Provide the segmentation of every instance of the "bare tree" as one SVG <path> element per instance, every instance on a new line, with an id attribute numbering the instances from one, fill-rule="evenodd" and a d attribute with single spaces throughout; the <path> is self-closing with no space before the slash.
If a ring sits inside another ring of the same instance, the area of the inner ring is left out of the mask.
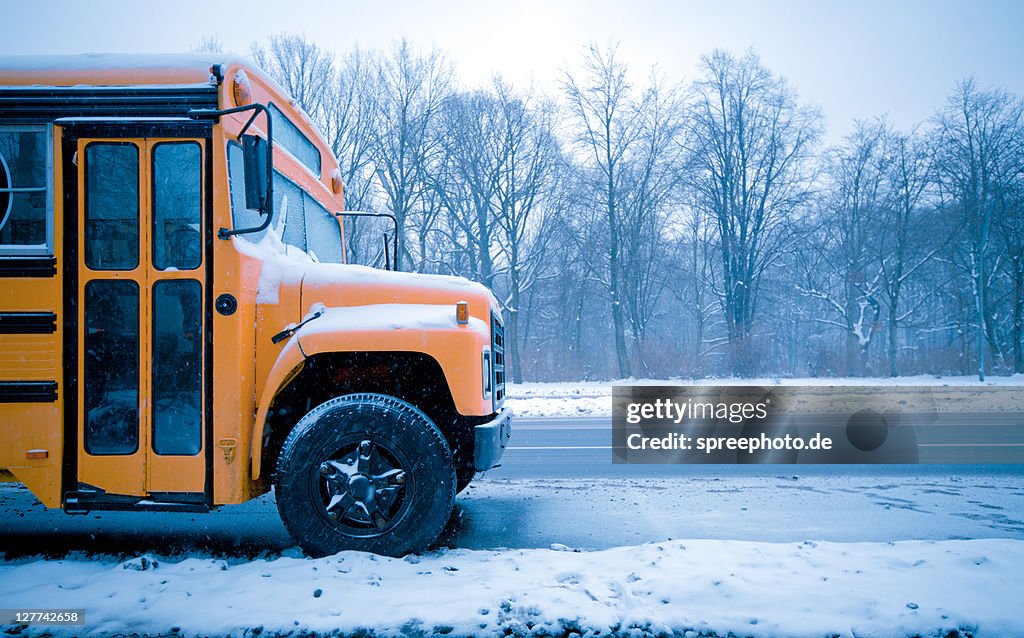
<path id="1" fill-rule="evenodd" d="M 417 221 L 412 218 L 421 211 L 420 206 L 429 187 L 427 170 L 439 148 L 439 139 L 435 127 L 441 107 L 450 93 L 453 71 L 441 52 L 432 50 L 422 55 L 414 51 L 410 43 L 404 39 L 393 44 L 390 54 L 380 60 L 375 73 L 376 91 L 375 109 L 377 126 L 372 132 L 372 151 L 375 173 L 385 194 L 388 207 L 398 221 L 398 256 L 413 259 L 405 234 L 407 227 L 415 223 L 421 251 L 425 246 L 426 235 L 431 229 L 435 214 L 423 214 Z M 425 269 L 427 255 L 418 255 L 417 270 Z"/>
<path id="2" fill-rule="evenodd" d="M 532 95 L 516 96 L 508 85 L 496 80 L 493 87 L 499 105 L 501 130 L 498 147 L 501 159 L 494 187 L 495 218 L 506 291 L 504 301 L 508 316 L 507 355 L 514 382 L 523 382 L 521 348 L 525 332 L 522 328 L 523 297 L 545 272 L 545 258 L 551 235 L 551 220 L 565 212 L 566 204 L 556 184 L 558 167 L 561 159 L 559 147 L 553 133 L 554 106 L 549 102 L 536 103 Z"/>
<path id="3" fill-rule="evenodd" d="M 224 52 L 224 47 L 222 42 L 216 35 L 207 35 L 202 37 L 200 41 L 195 45 L 191 47 L 191 51 L 195 53 L 220 53 Z"/>
<path id="4" fill-rule="evenodd" d="M 1000 207 L 1006 202 L 1005 193 L 1015 179 L 1019 179 L 1024 107 L 1020 99 L 1000 90 L 982 91 L 972 78 L 959 83 L 944 108 L 936 117 L 938 158 L 937 166 L 945 189 L 955 201 L 962 214 L 963 224 L 970 234 L 967 250 L 975 299 L 979 380 L 985 380 L 985 350 L 997 347 L 991 327 L 988 293 L 991 274 L 995 270 L 989 263 L 993 220 L 1006 209 Z"/>
<path id="5" fill-rule="evenodd" d="M 713 296 L 715 264 L 714 222 L 708 215 L 693 207 L 686 207 L 672 232 L 679 236 L 680 260 L 679 273 L 666 279 L 675 300 L 677 311 L 688 320 L 676 322 L 676 331 L 687 332 L 685 349 L 689 363 L 689 374 L 706 374 L 709 369 L 708 358 L 717 354 L 728 339 L 721 334 L 722 316 L 717 299 Z"/>
<path id="6" fill-rule="evenodd" d="M 827 187 L 821 201 L 817 233 L 822 260 L 804 274 L 806 284 L 797 287 L 803 294 L 823 301 L 827 313 L 836 318 L 820 320 L 842 330 L 845 335 L 845 375 L 863 374 L 870 369 L 869 350 L 876 334 L 880 331 L 882 275 L 875 246 L 884 209 L 888 204 L 886 178 L 888 169 L 885 145 L 888 127 L 884 121 L 869 123 L 857 121 L 853 132 L 845 138 L 844 142 L 829 152 Z"/>
<path id="7" fill-rule="evenodd" d="M 334 66 L 333 55 L 301 36 L 282 33 L 271 37 L 267 49 L 254 42 L 251 47 L 251 52 L 256 63 L 284 88 L 297 104 L 314 122 L 322 127 L 325 122 L 334 80 Z"/>
<path id="8" fill-rule="evenodd" d="M 634 353 L 646 376 L 651 373 L 646 358 L 646 339 L 648 327 L 657 313 L 658 303 L 669 278 L 671 245 L 666 235 L 669 209 L 678 199 L 676 189 L 679 182 L 678 161 L 678 142 L 682 121 L 681 116 L 682 106 L 677 88 L 665 85 L 659 77 L 652 75 L 651 82 L 639 101 L 636 116 L 640 128 L 634 149 L 625 163 L 621 224 L 623 285 L 622 297 L 634 342 Z"/>
<path id="9" fill-rule="evenodd" d="M 729 337 L 733 371 L 742 374 L 752 371 L 754 356 L 750 342 L 762 274 L 782 250 L 787 232 L 787 222 L 808 197 L 811 181 L 809 175 L 812 146 L 819 136 L 820 114 L 814 109 L 798 104 L 795 92 L 782 79 L 772 74 L 752 52 L 739 59 L 719 49 L 702 59 L 702 74 L 695 84 L 686 144 L 694 169 L 690 182 L 696 205 L 716 220 L 722 267 L 720 296 Z"/>
<path id="10" fill-rule="evenodd" d="M 376 118 L 377 112 L 375 107 L 376 95 L 375 69 L 378 61 L 376 56 L 357 47 L 341 57 L 337 67 L 333 89 L 327 96 L 324 133 L 339 163 L 343 182 L 346 210 L 373 212 L 375 191 L 372 158 L 373 134 L 380 125 Z M 377 242 L 379 235 L 366 232 L 365 219 L 351 217 L 346 219 L 345 236 L 347 257 L 357 263 L 384 249 Z M 380 224 L 369 223 L 369 229 L 376 229 Z"/>
<path id="11" fill-rule="evenodd" d="M 903 307 L 905 287 L 912 277 L 917 276 L 942 248 L 948 235 L 929 220 L 930 216 L 923 204 L 933 177 L 932 151 L 915 131 L 904 133 L 889 131 L 886 138 L 888 204 L 882 210 L 883 215 L 877 226 L 878 240 L 875 244 L 887 309 L 887 355 L 890 376 L 899 376 L 898 355 L 898 338 L 900 327 L 930 295 L 922 295 L 919 300 L 908 308 Z"/>
<path id="12" fill-rule="evenodd" d="M 443 107 L 440 122 L 444 134 L 440 142 L 441 156 L 431 171 L 431 180 L 453 223 L 450 240 L 466 252 L 470 268 L 466 274 L 493 288 L 494 268 L 492 253 L 494 241 L 494 195 L 505 152 L 502 146 L 502 114 L 499 99 L 486 90 L 468 93 L 458 93 L 450 96 Z"/>
<path id="13" fill-rule="evenodd" d="M 535 104 L 531 94 L 520 95 L 497 77 L 487 90 L 452 94 L 445 103 L 440 120 L 444 135 L 440 144 L 441 150 L 430 167 L 431 194 L 437 197 L 445 214 L 439 223 L 450 247 L 445 258 L 457 271 L 482 281 L 502 296 L 507 315 L 506 360 L 513 379 L 522 380 L 520 315 L 522 296 L 531 287 L 542 270 L 541 259 L 550 236 L 545 230 L 547 208 L 558 205 L 557 200 L 549 197 L 558 148 L 552 130 L 552 104 Z"/>
<path id="14" fill-rule="evenodd" d="M 307 112 L 339 160 L 348 209 L 395 212 L 402 259 L 407 269 L 465 275 L 488 284 L 505 306 L 507 369 L 511 379 L 693 374 L 862 374 L 884 365 L 889 374 L 966 372 L 978 356 L 979 372 L 1024 371 L 1024 120 L 1020 97 L 963 81 L 924 132 L 897 133 L 881 122 L 858 125 L 854 134 L 827 154 L 813 155 L 821 117 L 752 54 L 710 53 L 685 97 L 661 79 L 635 86 L 615 48 L 589 47 L 554 97 L 516 90 L 501 81 L 454 90 L 454 72 L 441 53 L 398 41 L 385 53 L 356 49 L 338 57 L 304 37 L 281 34 L 252 47 L 253 55 Z M 382 263 L 382 224 L 363 218 L 345 219 L 346 248 L 350 262 Z M 209 36 L 193 50 L 219 53 L 223 43 Z"/>
<path id="15" fill-rule="evenodd" d="M 1024 186 L 1020 182 L 1022 177 L 1019 173 L 1012 189 L 1008 189 L 1001 204 L 1002 213 L 996 223 L 998 235 L 1002 250 L 1007 257 L 1006 266 L 1011 292 L 1011 322 L 1009 338 L 1013 355 L 1013 371 L 1018 374 L 1024 373 Z"/>
<path id="16" fill-rule="evenodd" d="M 581 72 L 577 75 L 566 72 L 562 84 L 569 110 L 575 121 L 574 141 L 587 168 L 590 196 L 593 207 L 603 210 L 608 236 L 606 247 L 608 282 L 616 357 L 620 377 L 631 377 L 632 373 L 626 342 L 624 313 L 622 305 L 621 240 L 623 182 L 628 157 L 642 132 L 631 85 L 627 79 L 627 66 L 617 58 L 616 46 L 603 50 L 592 44 L 583 57 Z"/>

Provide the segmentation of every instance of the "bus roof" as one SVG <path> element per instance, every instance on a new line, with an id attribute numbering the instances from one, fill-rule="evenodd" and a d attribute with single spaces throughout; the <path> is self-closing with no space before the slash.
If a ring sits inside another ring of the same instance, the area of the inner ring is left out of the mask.
<path id="1" fill-rule="evenodd" d="M 225 67 L 235 62 L 251 70 L 255 66 L 236 56 L 216 53 L 172 54 L 92 54 L 67 55 L 0 56 L 0 85 L 15 86 L 78 86 L 186 85 L 211 84 L 211 66 L 218 63 Z"/>
<path id="2" fill-rule="evenodd" d="M 306 165 L 319 181 L 330 180 L 337 166 L 329 145 L 309 117 L 283 88 L 254 64 L 241 57 L 224 53 L 130 54 L 89 53 L 73 55 L 0 56 L 0 119 L 6 117 L 15 120 L 41 120 L 72 116 L 96 116 L 109 118 L 119 116 L 182 116 L 192 109 L 213 109 L 233 106 L 228 79 L 241 69 L 252 86 L 254 99 L 278 107 L 291 124 L 299 128 L 299 134 L 315 146 L 321 160 L 329 158 L 327 162 Z M 219 65 L 220 78 L 214 76 L 214 65 Z M 150 93 L 145 99 L 140 99 L 143 93 Z M 279 140 L 277 146 L 287 149 Z"/>

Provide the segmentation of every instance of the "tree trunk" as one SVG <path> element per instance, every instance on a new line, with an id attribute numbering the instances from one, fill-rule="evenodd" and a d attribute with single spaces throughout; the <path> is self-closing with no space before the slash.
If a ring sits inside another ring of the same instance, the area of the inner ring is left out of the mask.
<path id="1" fill-rule="evenodd" d="M 1018 374 L 1024 373 L 1024 344 L 1022 340 L 1024 336 L 1024 258 L 1018 256 L 1014 261 L 1014 293 L 1012 333 L 1014 365 L 1014 372 Z"/>
<path id="2" fill-rule="evenodd" d="M 511 367 L 512 381 L 517 384 L 522 383 L 523 381 L 519 342 L 520 342 L 519 325 L 519 309 L 520 297 L 518 271 L 514 268 L 511 272 L 511 283 L 510 306 L 508 310 L 508 323 L 506 333 L 506 367 Z"/>
<path id="3" fill-rule="evenodd" d="M 888 317 L 888 345 L 889 377 L 898 377 L 899 375 L 897 355 L 898 357 L 898 340 L 897 338 L 898 324 L 896 302 L 892 301 Z"/>
<path id="4" fill-rule="evenodd" d="M 610 230 L 610 245 L 609 258 L 611 307 L 616 353 L 620 378 L 627 378 L 632 377 L 632 373 L 626 344 L 622 306 L 620 298 L 619 265 L 619 237 L 615 206 L 615 190 L 612 176 L 613 172 L 610 149 L 607 151 L 608 161 L 608 180 L 607 184 L 608 206 L 608 219 Z"/>

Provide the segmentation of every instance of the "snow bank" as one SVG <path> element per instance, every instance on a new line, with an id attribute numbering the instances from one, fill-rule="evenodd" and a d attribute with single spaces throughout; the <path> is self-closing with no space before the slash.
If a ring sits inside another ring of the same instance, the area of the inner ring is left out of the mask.
<path id="1" fill-rule="evenodd" d="M 984 383 L 979 383 L 976 376 L 947 376 L 923 375 L 892 378 L 768 378 L 746 379 L 735 378 L 709 379 L 630 379 L 602 382 L 557 382 L 553 383 L 535 382 L 507 385 L 508 401 L 518 417 L 594 417 L 611 416 L 611 394 L 613 385 L 619 384 L 638 385 L 750 385 L 773 386 L 777 385 L 798 386 L 925 386 L 940 387 L 963 386 L 1024 386 L 1024 374 L 1002 377 L 988 377 Z"/>
<path id="2" fill-rule="evenodd" d="M 488 551 L 447 550 L 398 560 L 349 551 L 315 561 L 295 556 L 235 563 L 203 557 L 174 561 L 146 555 L 122 562 L 84 558 L 55 561 L 0 562 L 0 608 L 49 606 L 86 609 L 85 628 L 30 627 L 25 634 L 152 634 L 209 635 L 270 633 L 351 632 L 372 628 L 372 635 L 396 636 L 422 632 L 462 636 L 601 634 L 640 636 L 652 634 L 770 636 L 937 636 L 960 631 L 982 636 L 1024 636 L 1019 596 L 1024 587 L 1024 540 L 914 541 L 891 543 L 767 543 L 687 539 L 584 553 L 553 544 L 552 549 Z"/>

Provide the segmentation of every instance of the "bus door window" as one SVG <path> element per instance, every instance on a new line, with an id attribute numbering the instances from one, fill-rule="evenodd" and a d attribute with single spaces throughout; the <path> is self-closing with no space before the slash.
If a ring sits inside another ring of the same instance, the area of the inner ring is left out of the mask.
<path id="1" fill-rule="evenodd" d="M 133 454 L 138 448 L 139 400 L 139 292 L 137 283 L 130 280 L 92 280 L 85 287 L 85 371 L 84 384 L 85 448 L 90 454 L 117 455 Z"/>
<path id="2" fill-rule="evenodd" d="M 84 388 L 85 448 L 89 453 L 109 455 L 132 454 L 138 449 L 139 399 L 139 286 L 134 280 L 90 280 L 85 287 L 84 321 Z M 139 243 L 139 148 L 131 143 L 93 143 L 86 146 L 85 189 L 85 264 L 91 270 L 134 270 L 138 265 Z"/>
<path id="3" fill-rule="evenodd" d="M 129 143 L 91 143 L 86 148 L 85 262 L 91 270 L 133 270 L 139 264 L 139 147 Z"/>
<path id="4" fill-rule="evenodd" d="M 201 263 L 201 161 L 201 146 L 193 142 L 163 142 L 156 145 L 153 151 L 153 266 L 160 270 L 174 269 L 181 270 L 191 270 L 199 267 Z"/>
<path id="5" fill-rule="evenodd" d="M 152 371 L 153 449 L 157 454 L 192 455 L 200 452 L 202 445 L 202 417 L 201 413 L 202 391 L 202 290 L 199 281 L 188 279 L 158 281 L 153 287 L 153 344 Z"/>
<path id="6" fill-rule="evenodd" d="M 202 445 L 202 288 L 199 280 L 188 278 L 161 278 L 153 284 L 152 429 L 152 447 L 160 455 L 193 455 L 200 452 Z M 162 142 L 155 145 L 152 156 L 153 267 L 165 272 L 194 270 L 202 265 L 202 147 L 196 142 Z"/>

